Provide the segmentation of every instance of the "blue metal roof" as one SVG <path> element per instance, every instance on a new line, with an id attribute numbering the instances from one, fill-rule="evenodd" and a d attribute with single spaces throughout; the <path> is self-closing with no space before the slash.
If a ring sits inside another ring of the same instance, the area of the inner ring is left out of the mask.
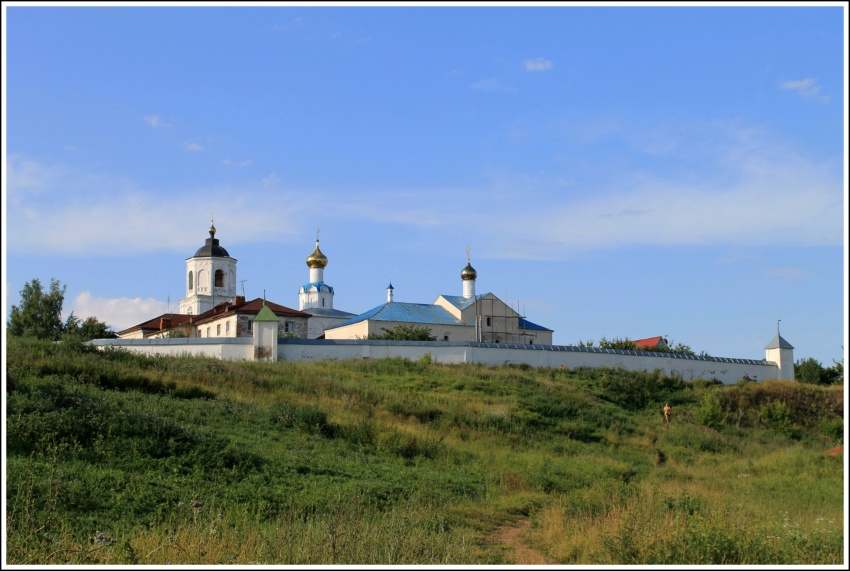
<path id="1" fill-rule="evenodd" d="M 368 320 L 438 325 L 472 326 L 472 324 L 464 322 L 456 318 L 443 308 L 435 305 L 398 302 L 387 302 L 355 317 L 333 326 L 328 329 L 346 326 Z"/>
<path id="2" fill-rule="evenodd" d="M 356 316 L 356 314 L 335 309 L 319 308 L 308 308 L 301 311 L 317 317 L 329 317 L 349 319 Z"/>
<path id="3" fill-rule="evenodd" d="M 312 282 L 305 284 L 300 288 L 300 292 L 306 292 L 311 286 L 316 288 L 316 290 L 320 292 L 324 290 L 330 293 L 333 293 L 333 288 L 323 282 Z"/>
<path id="4" fill-rule="evenodd" d="M 463 296 L 459 296 L 447 295 L 443 294 L 441 296 L 458 309 L 462 310 L 474 304 L 475 300 L 477 299 L 476 296 L 467 297 Z"/>
<path id="5" fill-rule="evenodd" d="M 523 329 L 531 330 L 550 331 L 554 331 L 547 328 L 536 324 L 531 322 L 524 318 L 519 318 L 519 327 Z"/>

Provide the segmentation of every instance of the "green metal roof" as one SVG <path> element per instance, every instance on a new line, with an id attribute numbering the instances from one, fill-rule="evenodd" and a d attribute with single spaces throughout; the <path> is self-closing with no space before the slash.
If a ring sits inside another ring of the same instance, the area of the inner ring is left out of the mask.
<path id="1" fill-rule="evenodd" d="M 275 315 L 269 307 L 264 303 L 262 307 L 257 314 L 253 321 L 256 322 L 279 322 L 279 318 Z"/>

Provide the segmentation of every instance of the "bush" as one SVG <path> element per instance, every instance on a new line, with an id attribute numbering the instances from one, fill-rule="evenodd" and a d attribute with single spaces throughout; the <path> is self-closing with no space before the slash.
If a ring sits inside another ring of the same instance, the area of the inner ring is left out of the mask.
<path id="1" fill-rule="evenodd" d="M 837 381 L 839 375 L 837 369 L 833 368 L 824 368 L 820 362 L 812 358 L 809 358 L 796 361 L 794 368 L 795 379 L 801 382 L 806 383 L 822 385 L 830 385 Z"/>
<path id="2" fill-rule="evenodd" d="M 843 444 L 844 428 L 844 422 L 842 418 L 836 418 L 826 417 L 821 420 L 819 428 L 822 433 L 833 439 L 837 446 Z"/>
<path id="3" fill-rule="evenodd" d="M 703 396 L 698 407 L 694 412 L 694 420 L 700 424 L 718 430 L 722 427 L 725 419 L 725 415 L 723 411 L 717 394 L 713 393 L 709 393 Z"/>
<path id="4" fill-rule="evenodd" d="M 759 415 L 759 419 L 761 423 L 769 428 L 788 436 L 796 436 L 796 431 L 792 423 L 791 416 L 791 412 L 787 404 L 783 401 L 770 401 L 760 409 Z"/>

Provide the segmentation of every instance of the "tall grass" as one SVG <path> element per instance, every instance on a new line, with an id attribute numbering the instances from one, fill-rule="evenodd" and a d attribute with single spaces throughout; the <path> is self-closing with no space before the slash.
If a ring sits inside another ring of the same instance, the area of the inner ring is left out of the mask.
<path id="1" fill-rule="evenodd" d="M 235 363 L 195 357 L 145 357 L 118 351 L 99 352 L 71 343 L 49 343 L 9 338 L 6 366 L 12 389 L 7 395 L 7 558 L 14 564 L 443 564 L 506 563 L 504 551 L 491 541 L 494 530 L 520 516 L 532 519 L 525 540 L 557 561 L 573 564 L 800 564 L 841 562 L 843 533 L 842 461 L 821 452 L 843 441 L 843 401 L 841 391 L 786 382 L 727 387 L 617 369 L 541 370 L 518 366 L 443 365 L 394 359 L 307 363 Z M 673 423 L 666 425 L 660 413 L 665 401 L 674 405 Z"/>

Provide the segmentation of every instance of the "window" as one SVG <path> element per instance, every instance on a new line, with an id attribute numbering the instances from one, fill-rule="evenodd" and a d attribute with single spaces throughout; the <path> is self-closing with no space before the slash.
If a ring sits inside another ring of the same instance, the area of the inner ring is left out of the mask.
<path id="1" fill-rule="evenodd" d="M 226 326 L 225 328 L 226 334 L 229 334 L 230 330 L 230 321 L 226 322 Z"/>
<path id="2" fill-rule="evenodd" d="M 191 270 L 188 275 L 188 289 L 191 290 L 193 289 L 193 273 Z"/>
<path id="3" fill-rule="evenodd" d="M 210 337 L 210 327 L 207 327 L 206 330 L 206 336 L 209 337 Z"/>
<path id="4" fill-rule="evenodd" d="M 220 336 L 221 334 L 221 326 L 222 325 L 218 324 L 216 326 L 216 336 Z"/>
<path id="5" fill-rule="evenodd" d="M 322 307 L 326 306 L 325 305 L 325 300 L 326 299 L 322 298 Z"/>
<path id="6" fill-rule="evenodd" d="M 224 273 L 221 269 L 215 271 L 215 287 L 224 287 Z"/>
<path id="7" fill-rule="evenodd" d="M 284 333 L 293 333 L 294 331 L 294 322 L 290 321 L 286 321 L 284 324 Z"/>
<path id="8" fill-rule="evenodd" d="M 249 319 L 247 323 L 247 331 L 250 332 L 252 331 L 253 321 L 254 320 Z"/>
<path id="9" fill-rule="evenodd" d="M 445 341 L 449 341 L 449 336 L 447 333 L 445 336 L 444 334 L 443 340 Z"/>
<path id="10" fill-rule="evenodd" d="M 488 317 L 486 319 L 486 324 L 487 326 L 491 326 L 491 319 L 492 318 Z"/>
<path id="11" fill-rule="evenodd" d="M 199 338 L 204 336 L 202 334 L 202 329 L 200 328 L 198 328 L 197 334 Z"/>

